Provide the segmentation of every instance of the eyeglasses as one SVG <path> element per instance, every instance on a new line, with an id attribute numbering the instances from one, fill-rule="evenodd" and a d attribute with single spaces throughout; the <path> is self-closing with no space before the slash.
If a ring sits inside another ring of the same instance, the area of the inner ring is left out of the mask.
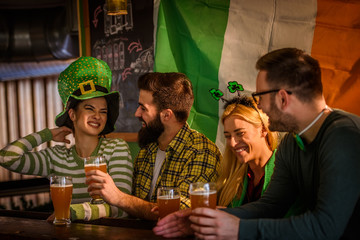
<path id="1" fill-rule="evenodd" d="M 252 97 L 255 103 L 258 104 L 259 104 L 259 96 L 266 94 L 280 91 L 282 89 L 273 89 L 275 90 L 271 90 L 260 92 L 256 92 L 252 93 Z M 288 94 L 292 94 L 292 92 L 290 91 L 285 90 Z"/>

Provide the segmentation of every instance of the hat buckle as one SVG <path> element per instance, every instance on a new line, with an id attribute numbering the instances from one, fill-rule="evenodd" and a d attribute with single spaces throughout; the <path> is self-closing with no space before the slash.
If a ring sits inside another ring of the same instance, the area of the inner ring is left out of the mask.
<path id="1" fill-rule="evenodd" d="M 88 80 L 90 81 L 83 82 L 79 84 L 79 88 L 81 92 L 82 95 L 88 94 L 93 92 L 96 91 L 96 90 L 93 80 Z M 89 90 L 84 89 L 86 88 Z M 90 86 L 90 89 L 87 88 L 89 88 Z"/>

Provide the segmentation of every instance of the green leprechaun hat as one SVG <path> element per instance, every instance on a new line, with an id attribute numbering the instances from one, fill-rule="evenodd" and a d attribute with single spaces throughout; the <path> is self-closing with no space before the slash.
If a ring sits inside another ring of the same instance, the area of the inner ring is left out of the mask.
<path id="1" fill-rule="evenodd" d="M 72 124 L 67 111 L 74 106 L 76 102 L 97 97 L 105 97 L 108 107 L 108 112 L 107 121 L 104 129 L 101 134 L 106 134 L 114 131 L 114 126 L 119 113 L 119 92 L 116 91 L 110 92 L 112 79 L 112 74 L 108 65 L 103 61 L 93 57 L 80 57 L 66 68 L 60 75 L 58 81 L 58 90 L 64 106 L 64 111 L 57 115 L 55 120 L 55 124 L 60 127 L 62 126 L 66 126 L 71 128 Z"/>

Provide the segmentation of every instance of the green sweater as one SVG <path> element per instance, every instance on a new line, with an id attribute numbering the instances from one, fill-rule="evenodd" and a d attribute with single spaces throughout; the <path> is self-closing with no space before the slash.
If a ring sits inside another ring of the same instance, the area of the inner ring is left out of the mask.
<path id="1" fill-rule="evenodd" d="M 224 210 L 240 218 L 239 233 L 238 239 L 359 239 L 360 231 L 360 117 L 339 110 L 335 110 L 326 118 L 313 142 L 305 145 L 306 151 L 300 150 L 291 134 L 286 135 L 278 148 L 276 156 L 276 162 L 273 175 L 267 190 L 259 200 L 236 208 L 229 208 Z M 302 213 L 287 218 L 281 218 L 296 200 L 300 198 Z"/>
<path id="2" fill-rule="evenodd" d="M 115 207 L 107 204 L 93 205 L 88 203 L 91 198 L 87 191 L 88 185 L 85 184 L 85 176 L 83 159 L 79 157 L 75 150 L 75 146 L 68 148 L 65 146 L 57 145 L 53 147 L 49 147 L 39 151 L 31 151 L 36 147 L 52 139 L 52 135 L 50 129 L 44 129 L 42 131 L 28 135 L 11 143 L 0 151 L 0 165 L 11 171 L 23 174 L 47 177 L 52 174 L 54 175 L 71 176 L 73 184 L 73 190 L 71 210 L 71 216 L 73 220 L 78 219 L 83 219 L 88 220 L 106 216 L 119 217 L 124 217 L 128 214 Z M 131 193 L 132 182 L 133 166 L 127 143 L 121 139 L 110 139 L 100 138 L 99 144 L 91 155 L 93 156 L 100 155 L 105 156 L 107 163 L 107 171 L 113 179 L 117 187 L 122 191 L 129 194 Z"/>

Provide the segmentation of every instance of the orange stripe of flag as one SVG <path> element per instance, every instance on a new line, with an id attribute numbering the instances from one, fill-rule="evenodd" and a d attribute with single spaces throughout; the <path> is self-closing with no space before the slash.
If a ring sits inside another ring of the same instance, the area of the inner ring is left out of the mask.
<path id="1" fill-rule="evenodd" d="M 340 108 L 347 111 L 360 115 L 360 1 L 318 0 L 317 16 L 312 49 L 312 56 L 319 60 L 322 71 L 322 76 L 324 88 L 324 93 L 327 104 L 331 107 Z"/>

